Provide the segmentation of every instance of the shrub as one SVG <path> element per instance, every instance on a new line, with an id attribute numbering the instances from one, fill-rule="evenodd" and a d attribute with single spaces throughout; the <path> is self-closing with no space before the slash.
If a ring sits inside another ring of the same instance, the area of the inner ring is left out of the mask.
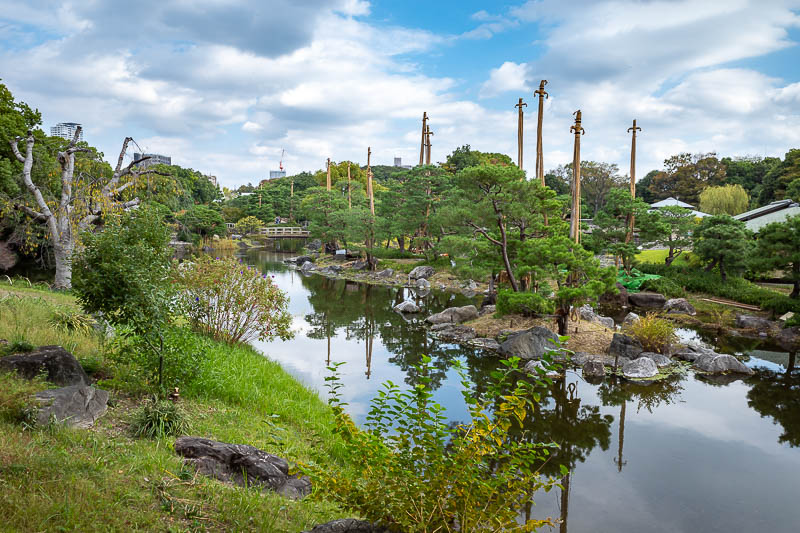
<path id="1" fill-rule="evenodd" d="M 86 334 L 90 332 L 95 322 L 91 317 L 71 307 L 60 306 L 53 309 L 49 322 L 52 327 L 68 331 L 73 331 Z"/>
<path id="2" fill-rule="evenodd" d="M 645 351 L 652 352 L 664 353 L 669 346 L 677 339 L 674 325 L 668 320 L 658 317 L 656 314 L 648 313 L 638 321 L 626 327 L 626 332 L 635 338 L 640 341 Z"/>
<path id="3" fill-rule="evenodd" d="M 686 291 L 672 279 L 664 277 L 654 279 L 646 279 L 641 285 L 641 290 L 657 292 L 671 298 L 685 297 Z"/>
<path id="4" fill-rule="evenodd" d="M 144 404 L 134 413 L 130 428 L 133 437 L 154 439 L 184 434 L 189 430 L 189 426 L 186 415 L 182 409 L 174 401 L 153 399 Z"/>
<path id="5" fill-rule="evenodd" d="M 498 291 L 496 302 L 496 306 L 497 313 L 501 316 L 508 314 L 521 314 L 527 316 L 546 314 L 554 312 L 555 302 L 539 293 L 529 292 L 516 292 L 506 289 L 502 289 Z"/>
<path id="6" fill-rule="evenodd" d="M 184 310 L 195 328 L 215 338 L 229 343 L 246 342 L 254 339 L 269 340 L 278 337 L 285 340 L 293 337 L 290 329 L 291 317 L 287 310 L 289 297 L 272 282 L 271 278 L 252 267 L 247 266 L 233 258 L 213 258 L 201 255 L 195 263 L 187 265 L 179 272 L 180 281 L 184 289 L 181 294 Z"/>
<path id="7" fill-rule="evenodd" d="M 496 381 L 479 402 L 470 392 L 470 385 L 461 368 L 463 392 L 471 417 L 467 424 L 448 424 L 442 406 L 432 400 L 430 357 L 424 356 L 417 368 L 418 381 L 411 390 L 405 392 L 389 381 L 372 401 L 364 431 L 358 429 L 345 413 L 337 392 L 341 386 L 335 365 L 330 368 L 334 374 L 326 379 L 332 396 L 330 402 L 335 412 L 337 432 L 341 434 L 355 471 L 340 472 L 327 466 L 306 465 L 301 467 L 311 476 L 316 487 L 369 520 L 393 530 L 412 533 L 439 531 L 531 531 L 545 524 L 553 525 L 551 520 L 531 520 L 524 524 L 518 523 L 519 509 L 532 500 L 533 494 L 540 489 L 549 490 L 558 482 L 539 473 L 539 467 L 549 454 L 548 445 L 512 438 L 514 430 L 532 411 L 539 397 L 532 384 L 520 379 L 512 386 L 509 378 L 516 369 L 518 358 L 502 362 L 507 367 L 492 374 Z"/>
<path id="8" fill-rule="evenodd" d="M 34 351 L 37 347 L 33 344 L 24 340 L 15 340 L 4 346 L 0 346 L 0 355 L 7 355 L 19 353 L 25 353 Z"/>

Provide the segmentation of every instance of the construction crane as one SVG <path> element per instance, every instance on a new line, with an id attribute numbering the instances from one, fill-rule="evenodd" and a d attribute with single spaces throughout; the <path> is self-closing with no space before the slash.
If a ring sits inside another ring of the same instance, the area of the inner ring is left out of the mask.
<path id="1" fill-rule="evenodd" d="M 285 150 L 283 148 L 279 164 L 279 170 L 282 171 L 284 170 L 282 163 L 282 160 L 285 154 Z"/>

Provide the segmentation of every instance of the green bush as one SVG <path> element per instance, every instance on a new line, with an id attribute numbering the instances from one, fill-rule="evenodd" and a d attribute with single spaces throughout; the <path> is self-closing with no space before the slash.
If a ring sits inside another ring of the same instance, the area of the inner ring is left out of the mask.
<path id="1" fill-rule="evenodd" d="M 60 306 L 53 309 L 49 322 L 52 327 L 68 331 L 73 331 L 83 333 L 90 333 L 95 322 L 91 317 L 73 308 L 64 306 Z"/>
<path id="2" fill-rule="evenodd" d="M 24 340 L 15 340 L 5 345 L 0 345 L 0 356 L 13 354 L 20 353 L 25 353 L 34 351 L 37 347 L 33 344 Z"/>
<path id="3" fill-rule="evenodd" d="M 519 509 L 532 501 L 534 493 L 540 490 L 549 491 L 558 481 L 540 474 L 540 466 L 549 455 L 549 445 L 513 437 L 526 417 L 533 415 L 534 403 L 540 399 L 537 389 L 522 378 L 512 384 L 511 379 L 517 369 L 518 358 L 502 362 L 506 367 L 493 373 L 494 380 L 479 402 L 471 393 L 472 386 L 461 367 L 463 394 L 470 414 L 468 423 L 449 424 L 441 405 L 434 401 L 430 377 L 431 359 L 425 355 L 416 367 L 417 382 L 410 390 L 404 391 L 388 381 L 372 401 L 364 430 L 358 429 L 344 411 L 338 392 L 341 387 L 335 364 L 331 369 L 335 375 L 326 378 L 332 397 L 330 402 L 336 415 L 337 432 L 341 434 L 353 466 L 350 470 L 340 471 L 330 465 L 301 465 L 319 491 L 367 519 L 393 531 L 412 533 L 454 530 L 453 525 L 461 532 L 505 531 L 528 532 L 544 525 L 555 526 L 550 518 L 519 523 Z M 543 385 L 542 378 L 536 378 L 537 384 Z"/>
<path id="4" fill-rule="evenodd" d="M 496 311 L 501 316 L 508 314 L 518 314 L 529 316 L 554 313 L 555 305 L 553 300 L 547 298 L 540 293 L 526 292 L 515 292 L 509 289 L 502 289 L 498 291 L 496 302 Z"/>
<path id="5" fill-rule="evenodd" d="M 640 341 L 645 351 L 650 352 L 665 353 L 667 348 L 676 341 L 675 326 L 668 320 L 661 318 L 654 314 L 648 313 L 637 321 L 629 325 L 625 329 L 626 332 L 635 338 Z"/>
<path id="6" fill-rule="evenodd" d="M 155 399 L 144 404 L 135 412 L 131 421 L 130 431 L 134 437 L 155 439 L 170 436 L 178 436 L 186 433 L 189 428 L 187 417 L 183 410 L 173 401 Z"/>
<path id="7" fill-rule="evenodd" d="M 656 292 L 664 295 L 670 298 L 676 298 L 685 297 L 686 291 L 672 279 L 665 277 L 654 279 L 646 279 L 641 285 L 641 290 Z"/>

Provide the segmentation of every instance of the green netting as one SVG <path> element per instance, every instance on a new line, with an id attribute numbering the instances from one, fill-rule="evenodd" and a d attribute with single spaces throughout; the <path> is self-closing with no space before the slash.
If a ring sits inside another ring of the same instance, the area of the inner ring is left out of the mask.
<path id="1" fill-rule="evenodd" d="M 617 281 L 622 285 L 630 292 L 637 292 L 641 289 L 641 285 L 647 280 L 660 278 L 663 276 L 652 274 L 646 274 L 636 269 L 632 269 L 630 275 L 626 274 L 624 270 L 620 270 L 617 277 Z"/>

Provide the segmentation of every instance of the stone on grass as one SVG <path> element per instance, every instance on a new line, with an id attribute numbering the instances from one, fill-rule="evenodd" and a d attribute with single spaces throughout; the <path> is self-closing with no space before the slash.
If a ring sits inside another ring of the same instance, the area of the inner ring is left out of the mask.
<path id="1" fill-rule="evenodd" d="M 46 381 L 60 386 L 79 385 L 88 385 L 90 381 L 88 376 L 75 357 L 60 346 L 49 345 L 40 347 L 34 351 L 22 354 L 15 354 L 0 358 L 0 370 L 16 372 L 19 376 L 28 379 L 33 379 L 41 374 L 46 374 Z"/>
<path id="2" fill-rule="evenodd" d="M 408 276 L 410 281 L 411 280 L 426 279 L 433 275 L 435 271 L 433 267 L 425 265 L 426 266 L 418 266 L 411 270 Z"/>
<path id="3" fill-rule="evenodd" d="M 589 304 L 584 304 L 579 310 L 581 319 L 587 321 L 596 323 L 612 330 L 615 328 L 614 320 L 609 317 L 605 317 L 597 314 Z"/>
<path id="4" fill-rule="evenodd" d="M 659 368 L 663 367 L 668 366 L 672 364 L 672 360 L 668 357 L 664 355 L 659 353 L 649 352 L 643 352 L 639 354 L 638 358 L 646 357 L 654 361 Z"/>
<path id="5" fill-rule="evenodd" d="M 318 525 L 305 533 L 392 533 L 391 531 L 366 521 L 354 519 L 339 519 L 327 523 Z"/>
<path id="6" fill-rule="evenodd" d="M 95 421 L 107 411 L 107 403 L 109 395 L 107 391 L 84 385 L 72 385 L 65 387 L 46 390 L 36 394 L 35 398 L 41 405 L 37 415 L 37 424 L 43 426 L 53 423 L 84 429 L 92 427 Z"/>
<path id="7" fill-rule="evenodd" d="M 697 357 L 693 364 L 700 370 L 711 373 L 718 373 L 729 372 L 751 375 L 755 372 L 745 365 L 734 356 L 726 354 L 718 354 L 713 352 L 703 354 Z"/>
<path id="8" fill-rule="evenodd" d="M 430 316 L 425 320 L 431 324 L 454 323 L 459 323 L 474 319 L 478 317 L 478 310 L 473 304 L 461 307 L 454 307 L 448 308 L 439 313 Z"/>
<path id="9" fill-rule="evenodd" d="M 669 314 L 685 314 L 693 316 L 696 315 L 696 309 L 684 298 L 675 298 L 665 301 L 664 310 Z"/>
<path id="10" fill-rule="evenodd" d="M 767 319 L 752 315 L 740 314 L 736 316 L 736 328 L 751 329 L 762 331 L 766 331 L 770 330 L 772 326 L 772 322 Z"/>
<path id="11" fill-rule="evenodd" d="M 226 443 L 203 438 L 186 436 L 177 438 L 174 445 L 175 452 L 185 458 L 188 463 L 194 464 L 200 473 L 228 483 L 234 483 L 241 486 L 258 486 L 272 490 L 290 499 L 299 499 L 311 493 L 311 482 L 306 476 L 289 475 L 289 465 L 286 460 L 249 445 Z"/>
<path id="12" fill-rule="evenodd" d="M 631 305 L 642 308 L 649 309 L 659 309 L 663 308 L 666 302 L 666 298 L 662 294 L 651 292 L 640 292 L 636 293 L 628 293 L 628 299 Z"/>
<path id="13" fill-rule="evenodd" d="M 420 309 L 414 302 L 408 301 L 404 301 L 392 307 L 394 311 L 402 313 L 419 313 Z"/>
<path id="14" fill-rule="evenodd" d="M 592 378 L 605 377 L 605 369 L 603 363 L 599 361 L 591 361 L 591 360 L 582 365 L 582 370 L 583 376 Z"/>
<path id="15" fill-rule="evenodd" d="M 622 357 L 626 357 L 630 359 L 634 359 L 640 355 L 644 350 L 642 344 L 636 339 L 630 336 L 620 333 L 614 333 L 611 344 L 609 348 L 609 354 L 613 356 L 618 355 Z"/>
<path id="16" fill-rule="evenodd" d="M 627 362 L 622 368 L 623 375 L 628 378 L 650 378 L 658 374 L 658 369 L 656 364 L 652 359 L 645 357 L 640 357 L 640 358 Z"/>
<path id="17" fill-rule="evenodd" d="M 547 328 L 541 326 L 537 326 L 527 330 L 510 334 L 506 340 L 500 344 L 500 353 L 507 357 L 515 356 L 524 359 L 540 359 L 547 352 L 557 349 L 558 336 Z"/>

